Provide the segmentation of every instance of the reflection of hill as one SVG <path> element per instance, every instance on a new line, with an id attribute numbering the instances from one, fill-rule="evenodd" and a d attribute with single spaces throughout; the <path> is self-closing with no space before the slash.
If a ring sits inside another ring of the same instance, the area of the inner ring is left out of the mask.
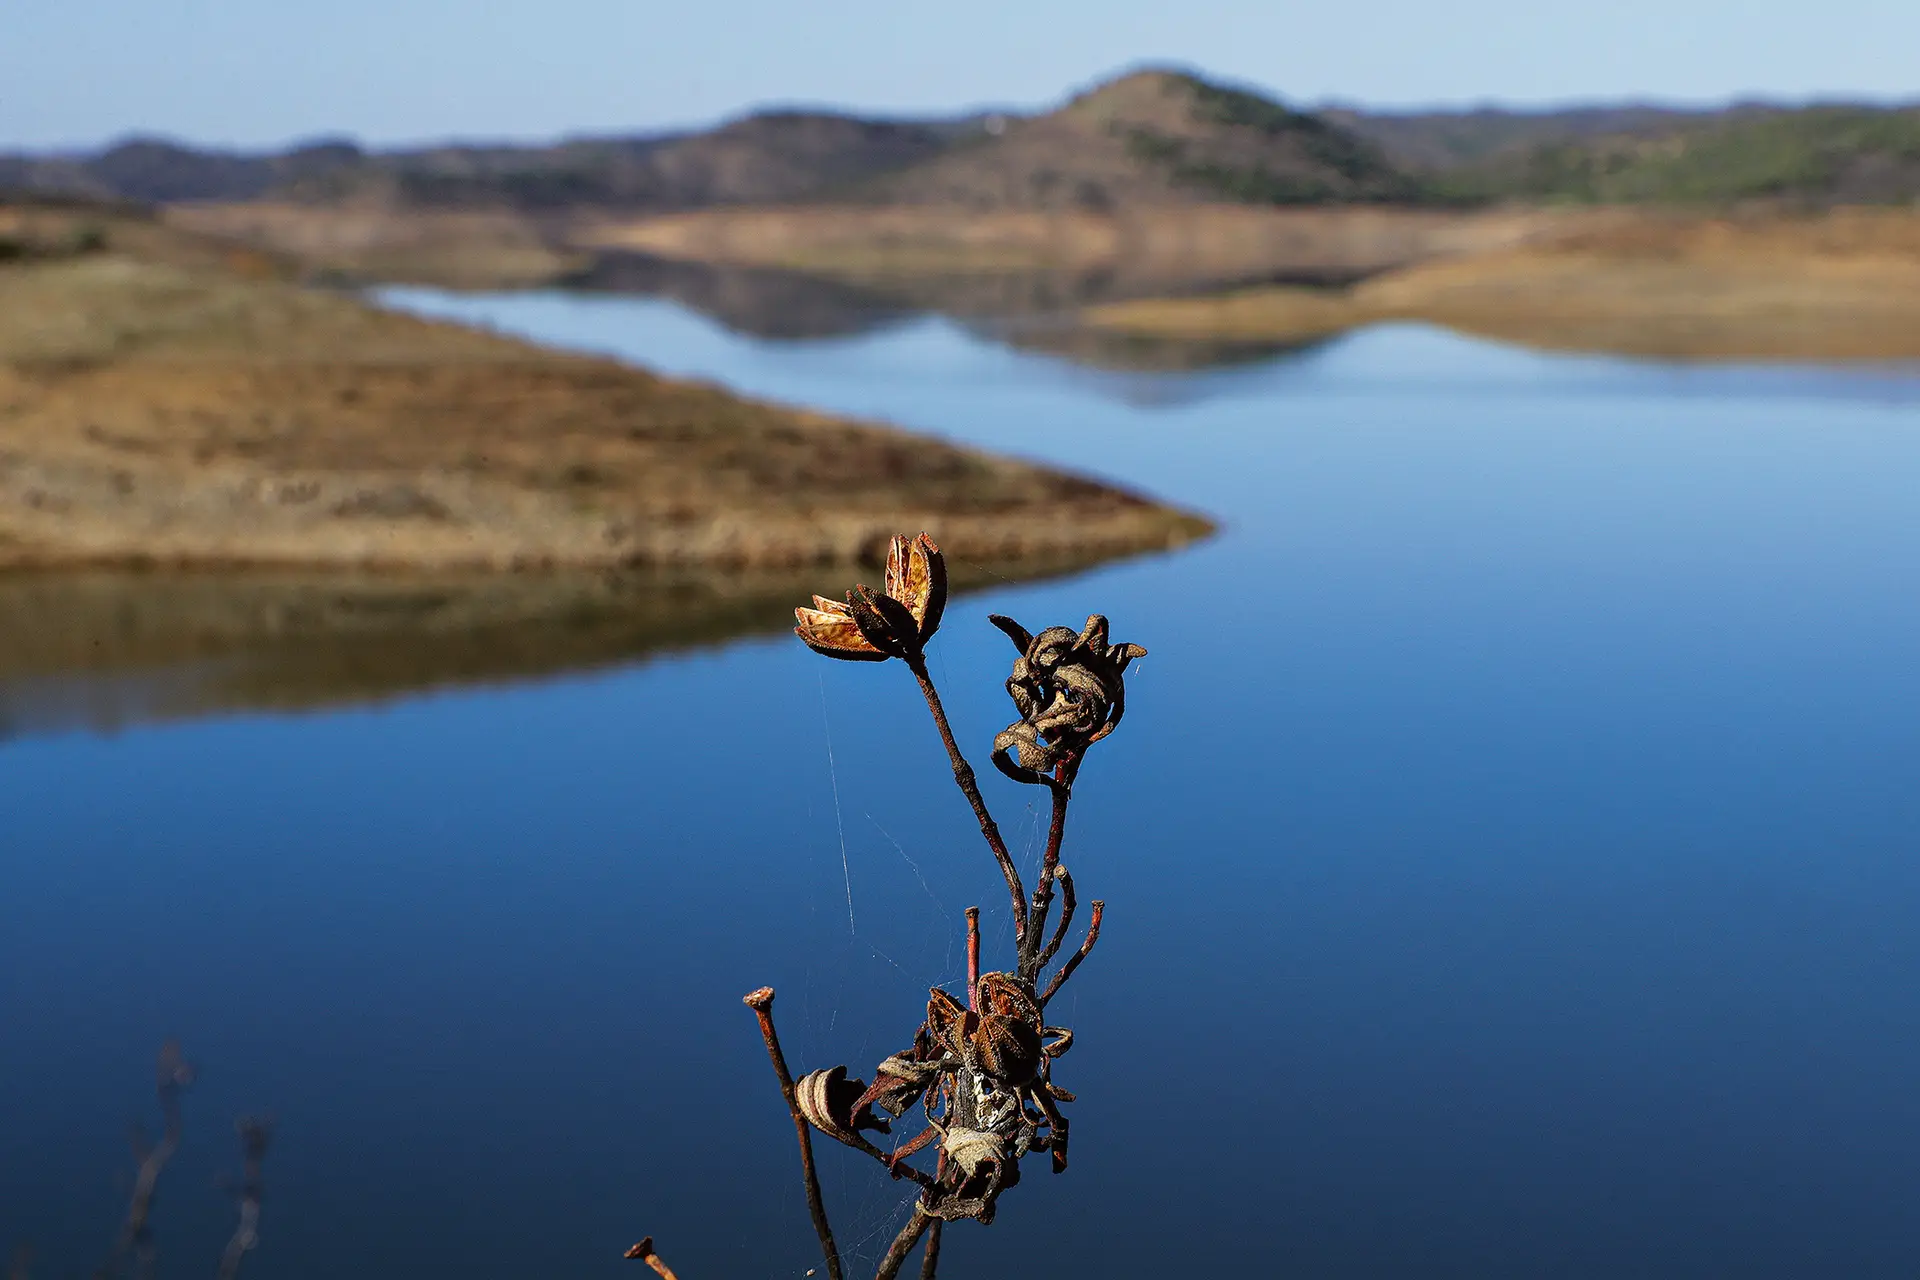
<path id="1" fill-rule="evenodd" d="M 729 267 L 659 258 L 641 254 L 613 252 L 600 256 L 591 268 L 565 282 L 572 289 L 663 297 L 712 318 L 735 332 L 759 338 L 802 339 L 852 336 L 886 326 L 923 309 L 859 286 L 777 269 Z"/>
<path id="2" fill-rule="evenodd" d="M 982 335 L 1018 349 L 1055 357 L 1089 368 L 1149 373 L 1178 373 L 1227 368 L 1261 363 L 1317 346 L 1319 342 L 1278 342 L 1193 339 L 1105 330 L 1065 322 L 1054 323 L 990 325 L 977 329 Z"/>
<path id="3" fill-rule="evenodd" d="M 441 577 L 274 573 L 175 575 L 104 572 L 0 576 L 0 738 L 77 729 L 100 730 L 230 711 L 284 711 L 381 700 L 441 688 L 512 681 L 608 667 L 753 634 L 777 634 L 790 624 L 793 604 L 852 580 L 852 571 L 830 567 L 786 572 L 721 575 L 578 574 Z M 1071 571 L 1086 564 L 1063 561 L 1015 568 L 1026 579 Z M 998 574 L 955 561 L 955 583 L 977 585 Z"/>
<path id="4" fill-rule="evenodd" d="M 1126 282 L 1103 270 L 944 275 L 877 279 L 857 283 L 781 269 L 681 261 L 615 251 L 566 284 L 573 288 L 669 299 L 711 318 L 735 332 L 762 339 L 801 340 L 851 336 L 871 332 L 915 315 L 938 314 L 958 318 L 986 339 L 1096 367 L 1172 371 L 1250 363 L 1294 349 L 1286 343 L 1161 339 L 1097 330 L 1066 322 L 1083 308 L 1133 296 Z M 1314 286 L 1330 283 L 1319 274 L 1309 272 L 1272 282 Z"/>

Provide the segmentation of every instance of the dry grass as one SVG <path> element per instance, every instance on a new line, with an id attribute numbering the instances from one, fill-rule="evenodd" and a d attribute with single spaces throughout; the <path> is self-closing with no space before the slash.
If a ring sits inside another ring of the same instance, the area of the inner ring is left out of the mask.
<path id="1" fill-rule="evenodd" d="M 714 388 L 659 378 L 609 361 L 559 355 L 497 336 L 375 311 L 347 298 L 205 268 L 93 256 L 0 268 L 0 566 L 93 563 L 354 565 L 417 569 L 584 565 L 788 565 L 860 559 L 900 528 L 927 528 L 962 555 L 985 562 L 1086 556 L 1172 545 L 1205 532 L 1205 522 L 1095 482 L 874 426 L 745 401 Z"/>
<path id="2" fill-rule="evenodd" d="M 416 283 L 455 288 L 516 288 L 550 283 L 589 266 L 590 256 L 554 246 L 533 219 L 507 211 L 397 211 L 384 207 L 321 207 L 265 202 L 184 204 L 167 207 L 161 216 L 167 226 L 268 252 L 299 263 L 305 271 L 348 280 Z"/>
<path id="3" fill-rule="evenodd" d="M 860 281 L 912 276 L 1050 271 L 1101 272 L 1114 278 L 1117 292 L 1190 288 L 1210 282 L 1285 275 L 1351 277 L 1446 255 L 1512 246 L 1586 222 L 1589 214 L 1542 211 L 1500 211 L 1471 214 L 1379 208 L 1291 209 L 1191 204 L 1107 214 L 1082 211 L 978 211 L 942 206 L 744 208 L 582 224 L 571 235 L 581 247 L 636 250 L 664 257 L 726 265 L 775 267 Z"/>
<path id="4" fill-rule="evenodd" d="M 1530 345 L 1679 357 L 1910 359 L 1920 357 L 1920 214 L 1902 211 L 1842 210 L 1820 216 L 1719 218 L 1658 213 L 1605 215 L 1545 242 L 1442 259 L 1383 274 L 1345 291 L 1260 288 L 1211 297 L 1144 300 L 1090 308 L 1083 319 L 1099 330 L 1165 338 L 1294 342 L 1385 320 L 1421 320 Z"/>

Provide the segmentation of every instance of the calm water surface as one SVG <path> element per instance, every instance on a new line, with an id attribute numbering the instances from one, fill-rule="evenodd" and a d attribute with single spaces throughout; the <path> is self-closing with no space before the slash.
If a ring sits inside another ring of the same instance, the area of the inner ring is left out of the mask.
<path id="1" fill-rule="evenodd" d="M 1086 896 L 1111 902 L 1102 945 L 1055 1008 L 1079 1036 L 1057 1079 L 1076 1092 L 1073 1170 L 1054 1180 L 1036 1163 L 993 1227 L 948 1234 L 951 1275 L 1910 1276 L 1920 1269 L 1920 517 L 1920 373 L 1702 369 L 1515 352 L 1418 329 L 1381 329 L 1277 362 L 1209 374 L 1102 374 L 1006 350 L 937 320 L 822 344 L 755 343 L 660 302 L 406 294 L 396 301 L 723 382 L 756 394 L 880 418 L 1116 478 L 1221 517 L 1223 536 L 1194 550 L 956 602 L 933 661 L 976 764 L 1012 711 L 998 686 L 1013 652 L 984 616 L 1008 611 L 1034 627 L 1108 612 L 1118 638 L 1145 644 L 1123 729 L 1096 752 L 1079 786 L 1067 857 Z M 799 1276 L 817 1264 L 784 1113 L 740 994 L 771 982 L 791 1058 L 866 1074 L 916 1026 L 929 984 L 962 977 L 961 908 L 984 905 L 990 946 L 1007 944 L 1006 906 L 904 670 L 822 662 L 788 639 L 754 639 L 621 669 L 310 714 L 236 714 L 117 733 L 28 735 L 0 745 L 8 833 L 0 857 L 0 1244 L 33 1239 L 45 1277 L 91 1267 L 122 1205 L 124 1124 L 149 1113 L 153 1046 L 177 1034 L 204 1066 L 158 1218 L 163 1276 L 207 1276 L 230 1227 L 231 1116 L 265 1107 L 280 1121 L 256 1277 L 631 1276 L 620 1250 L 651 1232 L 687 1280 Z M 867 1270 L 906 1212 L 907 1192 L 831 1152 L 826 1172 L 842 1243 Z M 990 775 L 999 820 L 1031 859 L 1040 821 L 1033 795 Z"/>

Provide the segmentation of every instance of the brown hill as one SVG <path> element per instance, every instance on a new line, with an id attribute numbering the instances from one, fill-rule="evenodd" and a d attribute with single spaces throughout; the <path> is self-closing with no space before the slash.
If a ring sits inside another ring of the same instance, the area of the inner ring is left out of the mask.
<path id="1" fill-rule="evenodd" d="M 1100 85 L 1040 117 L 997 120 L 983 135 L 930 160 L 874 181 L 858 194 L 868 202 L 984 208 L 1106 210 L 1210 202 L 1303 204 L 1405 201 L 1419 191 L 1374 145 L 1316 115 L 1295 111 L 1254 93 L 1220 86 L 1183 72 L 1146 69 Z"/>
<path id="2" fill-rule="evenodd" d="M 1701 110 L 1631 104 L 1542 110 L 1481 109 L 1396 113 L 1333 107 L 1308 112 L 1182 71 L 1148 69 L 1102 83 L 1048 114 L 887 120 L 829 111 L 764 110 L 704 131 L 569 139 L 545 145 L 451 145 L 375 152 L 330 139 L 275 153 L 227 152 L 138 137 L 94 154 L 0 155 L 0 188 L 155 202 L 246 201 L 429 211 L 658 213 L 747 204 L 865 201 L 996 209 L 1118 209 L 1204 201 L 1284 205 L 1394 201 L 1445 205 L 1518 200 L 1584 203 L 1723 204 L 1785 196 L 1804 204 L 1905 203 L 1920 195 L 1920 109 L 1860 103 L 1797 105 L 1752 102 Z"/>
<path id="3" fill-rule="evenodd" d="M 944 150 L 961 126 L 865 119 L 836 113 L 781 111 L 755 114 L 708 131 L 660 137 L 571 140 L 551 146 L 493 147 L 454 146 L 379 155 L 360 166 L 332 170 L 273 188 L 277 199 L 329 204 L 345 201 L 437 209 L 507 208 L 537 212 L 587 207 L 665 211 L 730 204 L 794 200 L 919 162 Z"/>
<path id="4" fill-rule="evenodd" d="M 1153 339 L 1296 343 L 1383 321 L 1421 321 L 1535 346 L 1673 357 L 1910 360 L 1920 355 L 1920 217 L 1911 211 L 1861 208 L 1788 216 L 1756 211 L 1737 217 L 1623 209 L 1595 211 L 1562 222 L 1560 232 L 1523 243 L 1414 264 L 1336 291 L 1264 287 L 1211 296 L 1135 301 L 1093 308 L 1083 318 L 1099 331 Z"/>
<path id="5" fill-rule="evenodd" d="M 378 311 L 346 297 L 283 283 L 272 260 L 238 255 L 232 264 L 201 264 L 191 243 L 161 225 L 93 217 L 85 237 L 44 224 L 56 211 L 31 210 L 34 227 L 0 207 L 0 230 L 27 248 L 0 269 L 0 567 L 90 563 L 349 565 L 440 570 L 521 566 L 789 566 L 869 557 L 891 531 L 925 528 L 975 563 L 1053 563 L 1170 545 L 1204 534 L 1206 522 L 1094 481 L 873 425 L 747 401 L 715 388 L 669 380 L 607 360 L 564 355 L 492 335 Z M 146 236 L 154 252 L 126 253 Z M 182 247 L 157 252 L 170 234 Z"/>
<path id="6" fill-rule="evenodd" d="M 706 131 L 651 136 L 572 139 L 549 145 L 452 145 L 371 153 L 344 142 L 315 143 L 282 153 L 254 154 L 202 150 L 159 139 L 130 139 L 91 156 L 0 156 L 0 190 L 52 193 L 155 203 L 253 201 L 425 209 L 550 211 L 580 207 L 664 211 L 738 203 L 793 200 L 915 164 L 980 130 L 976 120 L 928 122 L 877 120 L 830 112 L 768 111 L 748 116 Z"/>

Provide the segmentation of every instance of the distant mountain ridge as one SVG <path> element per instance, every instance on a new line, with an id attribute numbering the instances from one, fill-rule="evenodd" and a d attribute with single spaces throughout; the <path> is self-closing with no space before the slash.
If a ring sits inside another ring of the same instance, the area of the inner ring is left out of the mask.
<path id="1" fill-rule="evenodd" d="M 985 208 L 1106 209 L 1175 203 L 1323 204 L 1418 201 L 1420 185 L 1392 163 L 1376 144 L 1313 113 L 1296 111 L 1251 92 L 1220 86 L 1186 72 L 1139 71 L 1096 86 L 1051 113 L 1008 120 L 998 131 L 876 180 L 854 194 L 867 201 Z"/>
<path id="2" fill-rule="evenodd" d="M 382 203 L 433 208 L 504 207 L 536 212 L 583 205 L 668 211 L 724 204 L 801 199 L 827 186 L 853 182 L 933 156 L 985 126 L 968 118 L 936 122 L 882 121 L 824 112 L 760 112 L 704 132 L 567 140 L 547 145 L 461 145 L 369 152 L 350 142 L 325 141 L 279 153 L 251 154 L 203 150 L 161 139 L 134 138 L 85 157 L 0 155 L 0 190 L 162 202 L 279 199 L 318 204 Z"/>
<path id="3" fill-rule="evenodd" d="M 1370 112 L 1349 107 L 1305 110 L 1182 70 L 1147 69 L 1108 80 L 1043 113 L 884 121 L 828 111 L 766 110 L 703 131 L 567 140 L 548 145 L 460 145 L 373 151 L 332 139 L 270 154 L 221 153 L 157 139 L 135 139 L 83 156 L 0 155 L 0 189 L 162 203 L 276 200 L 316 206 L 505 210 L 538 215 L 583 209 L 666 213 L 733 205 L 800 203 L 929 204 L 996 210 L 1101 210 L 1175 204 L 1458 204 L 1510 200 L 1579 203 L 1707 203 L 1776 198 L 1816 203 L 1899 203 L 1920 199 L 1920 107 L 1736 105 L 1711 111 L 1628 105 L 1525 111 Z"/>

